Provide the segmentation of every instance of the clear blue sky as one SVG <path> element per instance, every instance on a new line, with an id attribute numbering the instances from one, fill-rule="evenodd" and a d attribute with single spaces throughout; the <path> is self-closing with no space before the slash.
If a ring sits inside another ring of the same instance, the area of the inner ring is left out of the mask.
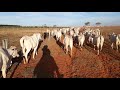
<path id="1" fill-rule="evenodd" d="M 103 26 L 104 25 L 120 25 L 120 12 L 0 12 L 0 24 L 11 24 L 27 26 L 42 25 L 46 24 L 47 25 L 51 26 L 55 25 L 60 26 L 80 26 L 84 25 L 84 23 L 88 21 L 91 22 L 91 25 L 95 25 L 96 22 L 101 22 Z"/>

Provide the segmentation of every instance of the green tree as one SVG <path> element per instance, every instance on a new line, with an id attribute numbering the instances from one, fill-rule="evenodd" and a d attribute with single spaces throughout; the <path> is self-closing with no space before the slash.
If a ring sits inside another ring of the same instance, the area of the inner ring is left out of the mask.
<path id="1" fill-rule="evenodd" d="M 85 24 L 86 26 L 90 26 L 90 22 L 86 22 Z"/>
<path id="2" fill-rule="evenodd" d="M 99 22 L 97 22 L 96 25 L 97 26 L 101 25 L 101 23 Z"/>

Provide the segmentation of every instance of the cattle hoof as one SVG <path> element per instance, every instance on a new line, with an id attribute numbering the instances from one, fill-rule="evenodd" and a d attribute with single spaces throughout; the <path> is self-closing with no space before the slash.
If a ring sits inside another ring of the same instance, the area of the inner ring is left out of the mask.
<path id="1" fill-rule="evenodd" d="M 26 62 L 23 63 L 26 64 Z"/>
<path id="2" fill-rule="evenodd" d="M 79 49 L 82 51 L 82 48 Z"/>
<path id="3" fill-rule="evenodd" d="M 99 54 L 96 55 L 99 56 Z"/>

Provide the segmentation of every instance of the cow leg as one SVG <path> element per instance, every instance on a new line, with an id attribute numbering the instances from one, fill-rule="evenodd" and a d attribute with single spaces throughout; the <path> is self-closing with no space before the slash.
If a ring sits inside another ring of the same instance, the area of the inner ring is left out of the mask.
<path id="1" fill-rule="evenodd" d="M 26 59 L 24 57 L 23 61 L 25 65 L 26 63 Z"/>
<path id="2" fill-rule="evenodd" d="M 38 52 L 36 51 L 35 55 L 38 55 Z"/>
<path id="3" fill-rule="evenodd" d="M 80 41 L 78 44 L 79 48 L 80 46 Z"/>
<path id="4" fill-rule="evenodd" d="M 112 42 L 111 47 L 113 50 L 113 44 Z"/>
<path id="5" fill-rule="evenodd" d="M 24 47 L 22 48 L 23 56 L 25 56 L 25 48 Z M 23 60 L 24 64 L 26 64 L 26 59 L 24 57 Z"/>
<path id="6" fill-rule="evenodd" d="M 94 51 L 95 49 L 95 44 L 94 46 Z"/>
<path id="7" fill-rule="evenodd" d="M 26 53 L 25 48 L 25 47 L 22 48 L 23 56 L 25 56 L 25 51 Z"/>
<path id="8" fill-rule="evenodd" d="M 70 47 L 71 49 L 71 58 L 72 56 L 72 47 Z"/>
<path id="9" fill-rule="evenodd" d="M 103 43 L 100 45 L 100 51 L 102 51 Z"/>
<path id="10" fill-rule="evenodd" d="M 82 50 L 82 42 L 80 45 L 80 50 Z"/>
<path id="11" fill-rule="evenodd" d="M 66 46 L 66 54 L 68 54 L 68 46 Z"/>
<path id="12" fill-rule="evenodd" d="M 116 44 L 116 47 L 118 53 L 118 44 Z"/>
<path id="13" fill-rule="evenodd" d="M 99 44 L 97 44 L 97 55 L 99 55 Z"/>
<path id="14" fill-rule="evenodd" d="M 97 55 L 99 55 L 99 48 L 97 51 Z"/>
<path id="15" fill-rule="evenodd" d="M 6 78 L 6 70 L 7 66 L 3 66 L 2 69 L 2 74 L 3 78 Z"/>
<path id="16" fill-rule="evenodd" d="M 81 51 L 81 43 L 79 41 L 79 45 Z"/>
<path id="17" fill-rule="evenodd" d="M 80 49 L 82 52 L 82 47 Z"/>
<path id="18" fill-rule="evenodd" d="M 37 48 L 38 50 L 38 46 L 37 44 L 36 54 L 35 52 L 36 56 L 38 53 Z"/>
<path id="19" fill-rule="evenodd" d="M 35 54 L 37 51 L 37 47 L 35 47 L 33 53 L 33 59 L 35 59 Z"/>
<path id="20" fill-rule="evenodd" d="M 27 50 L 25 54 L 26 63 L 28 63 L 28 57 L 27 59 L 28 53 L 29 53 L 31 49 L 27 49 Z"/>

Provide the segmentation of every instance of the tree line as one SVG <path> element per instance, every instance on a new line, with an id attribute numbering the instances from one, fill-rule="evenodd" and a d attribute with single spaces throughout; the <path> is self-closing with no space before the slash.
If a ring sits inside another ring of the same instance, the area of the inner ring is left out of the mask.
<path id="1" fill-rule="evenodd" d="M 0 27 L 8 27 L 13 28 L 11 27 L 15 28 L 14 27 L 20 28 L 18 27 L 27 28 L 49 28 L 56 27 L 54 28 L 65 27 L 63 26 L 56 26 L 58 25 L 49 26 L 45 24 L 40 26 L 27 26 L 15 25 L 9 25 L 5 24 L 7 25 L 0 24 Z"/>
<path id="2" fill-rule="evenodd" d="M 95 26 L 100 26 L 102 24 L 99 22 L 94 23 L 97 25 Z M 85 24 L 86 26 L 90 26 L 90 22 L 86 22 Z"/>
<path id="3" fill-rule="evenodd" d="M 53 28 L 65 27 L 63 26 L 56 26 L 58 25 L 49 26 L 45 24 L 40 26 L 27 26 L 15 25 L 2 24 L 0 24 L 0 27 L 21 27 L 34 28 L 50 28 L 55 27 Z M 97 25 L 95 26 L 100 26 L 102 24 L 99 22 L 94 23 Z M 86 27 L 87 26 L 90 26 L 90 22 L 85 22 Z"/>
<path id="4" fill-rule="evenodd" d="M 19 25 L 6 25 L 0 24 L 0 27 L 22 27 Z"/>

